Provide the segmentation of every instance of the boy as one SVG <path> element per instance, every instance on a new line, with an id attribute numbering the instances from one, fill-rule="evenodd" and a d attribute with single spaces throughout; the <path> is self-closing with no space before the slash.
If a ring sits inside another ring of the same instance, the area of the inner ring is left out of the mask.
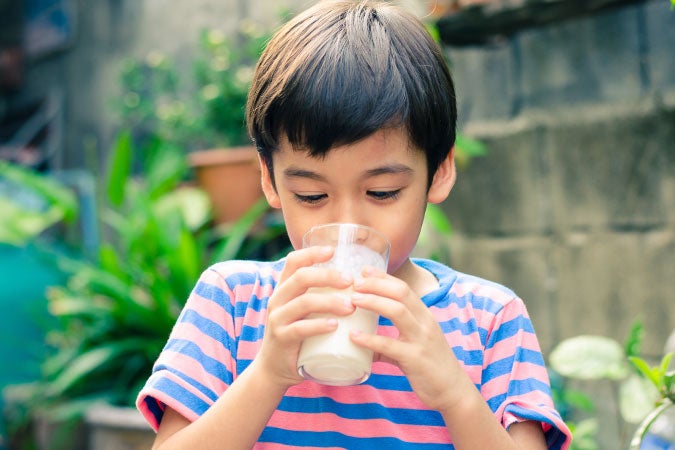
<path id="1" fill-rule="evenodd" d="M 263 189 L 270 206 L 281 209 L 294 251 L 278 262 L 230 261 L 214 265 L 201 275 L 138 401 L 138 407 L 158 432 L 154 449 L 276 448 L 343 448 L 354 449 L 433 448 L 478 450 L 568 448 L 569 432 L 552 405 L 546 371 L 535 335 L 521 299 L 503 287 L 459 273 L 436 262 L 408 258 L 418 237 L 427 202 L 443 202 L 456 181 L 453 154 L 456 116 L 454 88 L 440 51 L 418 20 L 387 3 L 337 1 L 317 4 L 285 25 L 269 43 L 256 68 L 247 106 L 248 127 L 260 153 Z M 381 317 L 377 335 L 351 334 L 354 343 L 375 351 L 371 377 L 359 386 L 329 387 L 301 379 L 296 366 L 300 345 L 306 337 L 335 330 L 335 320 L 305 318 L 311 313 L 350 314 L 356 306 L 377 312 Z M 368 268 L 356 279 L 312 264 L 330 259 L 333 249 L 320 247 L 301 249 L 301 237 L 311 226 L 331 222 L 351 222 L 371 226 L 387 236 L 392 246 L 387 273 Z M 311 287 L 350 287 L 356 291 L 350 301 L 308 292 Z"/>

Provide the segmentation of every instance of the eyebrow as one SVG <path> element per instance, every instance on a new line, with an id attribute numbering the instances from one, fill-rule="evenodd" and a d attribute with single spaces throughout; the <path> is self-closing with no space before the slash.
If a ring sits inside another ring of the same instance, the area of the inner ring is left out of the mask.
<path id="1" fill-rule="evenodd" d="M 364 177 L 365 178 L 382 175 L 391 174 L 409 174 L 413 172 L 413 169 L 408 166 L 401 164 L 389 164 L 386 165 L 367 170 Z M 322 175 L 308 170 L 295 167 L 290 167 L 285 169 L 283 173 L 286 178 L 305 178 L 323 182 L 325 179 Z"/>

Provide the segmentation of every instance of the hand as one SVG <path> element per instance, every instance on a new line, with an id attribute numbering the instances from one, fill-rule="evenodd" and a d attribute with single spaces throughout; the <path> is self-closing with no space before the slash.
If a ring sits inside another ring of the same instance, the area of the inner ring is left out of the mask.
<path id="1" fill-rule="evenodd" d="M 364 277 L 356 280 L 354 284 L 355 292 L 351 300 L 354 306 L 361 307 L 375 312 L 389 319 L 398 330 L 399 336 L 395 338 L 378 335 L 374 336 L 356 332 L 351 335 L 355 344 L 373 350 L 375 361 L 387 362 L 398 366 L 406 376 L 415 392 L 424 404 L 433 409 L 441 411 L 451 406 L 462 397 L 461 386 L 465 386 L 468 378 L 448 344 L 440 327 L 427 307 L 405 282 L 381 271 L 368 267 L 363 273 Z"/>
<path id="2" fill-rule="evenodd" d="M 333 255 L 333 248 L 316 246 L 291 252 L 288 256 L 278 284 L 268 303 L 266 327 L 261 349 L 253 364 L 266 372 L 273 382 L 286 388 L 303 381 L 297 370 L 298 355 L 302 341 L 308 337 L 333 331 L 337 328 L 337 321 L 333 319 L 306 319 L 310 313 L 329 313 L 335 315 L 348 315 L 354 311 L 354 307 L 341 296 L 322 293 L 307 292 L 311 287 L 330 287 L 343 290 L 352 284 L 352 278 L 332 269 L 313 267 L 316 263 L 328 261 Z"/>

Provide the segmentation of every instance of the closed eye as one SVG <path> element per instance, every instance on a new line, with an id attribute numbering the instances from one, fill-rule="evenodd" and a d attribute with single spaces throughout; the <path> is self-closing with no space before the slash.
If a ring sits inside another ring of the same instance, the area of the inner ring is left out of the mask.
<path id="1" fill-rule="evenodd" d="M 294 196 L 297 201 L 301 203 L 311 204 L 315 204 L 318 203 L 324 199 L 327 198 L 327 194 L 319 194 L 303 195 L 295 193 Z"/>
<path id="2" fill-rule="evenodd" d="M 380 200 L 381 201 L 385 200 L 394 199 L 398 197 L 401 193 L 401 189 L 395 189 L 397 190 L 385 191 L 367 191 L 367 195 L 376 200 Z"/>

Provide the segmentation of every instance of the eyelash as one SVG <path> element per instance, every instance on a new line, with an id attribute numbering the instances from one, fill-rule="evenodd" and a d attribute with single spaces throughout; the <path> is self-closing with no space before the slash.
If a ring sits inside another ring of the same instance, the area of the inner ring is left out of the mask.
<path id="1" fill-rule="evenodd" d="M 400 195 L 401 189 L 390 191 L 367 191 L 367 195 L 371 196 L 373 198 L 378 201 L 383 201 L 395 199 Z M 299 194 L 295 194 L 296 200 L 302 203 L 311 204 L 311 205 L 316 204 L 327 198 L 327 194 L 303 195 Z"/>
<path id="2" fill-rule="evenodd" d="M 401 192 L 401 188 L 396 190 L 388 191 L 367 191 L 367 194 L 379 201 L 394 199 L 398 198 Z"/>

